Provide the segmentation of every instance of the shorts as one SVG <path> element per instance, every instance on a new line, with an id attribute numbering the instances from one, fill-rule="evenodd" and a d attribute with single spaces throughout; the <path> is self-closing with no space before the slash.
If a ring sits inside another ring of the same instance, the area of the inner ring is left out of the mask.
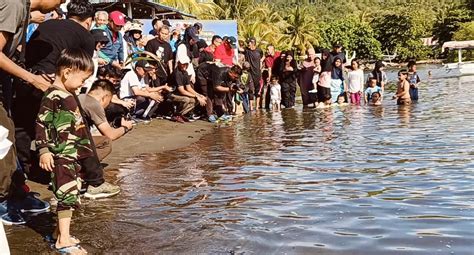
<path id="1" fill-rule="evenodd" d="M 409 105 L 411 104 L 411 100 L 407 99 L 404 99 L 401 98 L 397 99 L 397 105 Z"/>

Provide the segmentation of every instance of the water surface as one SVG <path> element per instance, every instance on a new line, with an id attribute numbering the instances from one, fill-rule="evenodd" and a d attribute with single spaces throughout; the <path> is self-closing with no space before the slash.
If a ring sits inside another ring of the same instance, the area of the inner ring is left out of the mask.
<path id="1" fill-rule="evenodd" d="M 390 98 L 393 93 L 387 93 L 384 105 L 379 107 L 351 107 L 316 110 L 288 109 L 279 113 L 259 112 L 243 117 L 232 126 L 217 128 L 213 134 L 205 137 L 198 143 L 184 149 L 130 159 L 122 164 L 118 176 L 123 192 L 115 198 L 87 202 L 76 219 L 72 231 L 83 240 L 85 246 L 91 253 L 154 254 L 420 254 L 473 254 L 474 242 L 474 164 L 473 160 L 474 128 L 474 77 L 438 77 L 426 80 L 426 70 L 420 72 L 426 83 L 420 89 L 420 103 L 406 107 L 399 107 Z M 27 228 L 8 229 L 13 253 L 45 252 L 49 251 L 38 235 L 26 235 Z"/>

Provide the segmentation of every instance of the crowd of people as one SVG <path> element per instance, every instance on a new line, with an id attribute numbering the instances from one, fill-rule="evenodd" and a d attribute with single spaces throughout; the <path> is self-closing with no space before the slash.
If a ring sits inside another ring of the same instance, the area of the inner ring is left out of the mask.
<path id="1" fill-rule="evenodd" d="M 278 51 L 271 45 L 267 45 L 265 54 L 254 37 L 241 42 L 232 36 L 213 36 L 209 44 L 200 37 L 204 26 L 197 22 L 184 28 L 173 28 L 168 20 L 155 18 L 152 22 L 153 29 L 146 34 L 140 21 L 131 20 L 119 11 L 96 11 L 88 0 L 73 0 L 68 3 L 66 14 L 58 7 L 64 0 L 0 0 L 0 145 L 0 217 L 5 224 L 25 224 L 24 213 L 39 213 L 48 211 L 51 204 L 38 198 L 26 184 L 26 177 L 41 171 L 51 172 L 51 188 L 57 201 L 58 224 L 56 230 L 47 238 L 53 248 L 62 253 L 82 254 L 86 252 L 78 239 L 69 234 L 72 212 L 80 205 L 80 197 L 101 198 L 118 194 L 121 188 L 104 181 L 102 160 L 111 152 L 111 141 L 118 139 L 133 129 L 134 125 L 159 117 L 182 123 L 202 119 L 213 123 L 231 121 L 234 115 L 249 113 L 260 108 L 275 110 L 295 107 L 297 86 L 301 93 L 303 107 L 325 108 L 333 104 L 381 105 L 387 80 L 382 62 L 377 62 L 373 71 L 365 78 L 357 60 L 353 59 L 348 63 L 340 45 L 335 44 L 332 51 L 322 49 L 320 58 L 314 49 L 309 49 L 304 60 L 299 64 L 292 51 Z M 416 73 L 416 63 L 410 62 L 408 71 L 400 70 L 398 87 L 395 97 L 398 104 L 409 104 L 418 98 L 419 77 Z"/>

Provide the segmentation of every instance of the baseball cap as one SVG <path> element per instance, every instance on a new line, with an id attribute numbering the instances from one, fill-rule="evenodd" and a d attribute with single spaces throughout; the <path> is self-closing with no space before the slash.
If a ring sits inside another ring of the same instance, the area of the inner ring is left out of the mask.
<path id="1" fill-rule="evenodd" d="M 90 31 L 90 32 L 94 38 L 95 42 L 108 42 L 109 40 L 107 36 L 107 34 L 104 30 L 100 29 L 94 29 Z"/>
<path id="2" fill-rule="evenodd" d="M 163 25 L 165 25 L 169 27 L 171 27 L 171 25 L 169 21 L 170 20 L 162 20 Z"/>
<path id="3" fill-rule="evenodd" d="M 187 28 L 186 28 L 185 32 L 185 36 L 190 38 L 196 41 L 196 42 L 199 41 L 199 37 L 197 36 L 197 32 L 195 28 L 193 27 L 189 27 Z"/>
<path id="4" fill-rule="evenodd" d="M 228 42 L 231 46 L 232 48 L 236 48 L 236 43 L 237 41 L 235 37 L 231 36 L 227 37 L 226 38 L 225 36 L 224 41 Z"/>
<path id="5" fill-rule="evenodd" d="M 153 68 L 154 67 L 147 62 L 149 61 L 144 60 L 140 60 L 135 63 L 135 67 L 149 68 Z"/>
<path id="6" fill-rule="evenodd" d="M 341 43 L 337 42 L 333 44 L 333 48 L 338 48 L 342 47 Z"/>
<path id="7" fill-rule="evenodd" d="M 126 23 L 126 15 L 119 11 L 114 11 L 109 14 L 109 18 L 113 21 L 115 25 L 122 26 L 124 26 Z"/>
<path id="8" fill-rule="evenodd" d="M 248 39 L 248 43 L 252 42 L 256 43 L 256 41 L 255 37 L 251 37 Z"/>
<path id="9" fill-rule="evenodd" d="M 141 33 L 143 32 L 142 29 L 142 25 L 139 23 L 133 22 L 129 25 L 131 26 L 125 31 L 140 31 Z"/>

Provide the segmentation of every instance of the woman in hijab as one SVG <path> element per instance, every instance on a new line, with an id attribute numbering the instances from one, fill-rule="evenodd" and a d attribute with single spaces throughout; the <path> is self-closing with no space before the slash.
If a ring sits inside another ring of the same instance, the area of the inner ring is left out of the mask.
<path id="1" fill-rule="evenodd" d="M 317 86 L 317 90 L 318 100 L 320 104 L 330 104 L 331 94 L 330 84 L 331 84 L 332 63 L 330 61 L 330 54 L 329 50 L 325 49 L 322 52 L 321 68 L 321 72 L 319 76 L 319 81 Z"/>
<path id="2" fill-rule="evenodd" d="M 282 99 L 281 101 L 285 108 L 291 108 L 295 105 L 295 101 L 297 81 L 297 66 L 296 62 L 293 58 L 293 54 L 289 51 L 286 53 L 286 57 L 283 64 L 282 63 L 281 70 L 279 80 L 281 85 L 281 89 Z"/>

